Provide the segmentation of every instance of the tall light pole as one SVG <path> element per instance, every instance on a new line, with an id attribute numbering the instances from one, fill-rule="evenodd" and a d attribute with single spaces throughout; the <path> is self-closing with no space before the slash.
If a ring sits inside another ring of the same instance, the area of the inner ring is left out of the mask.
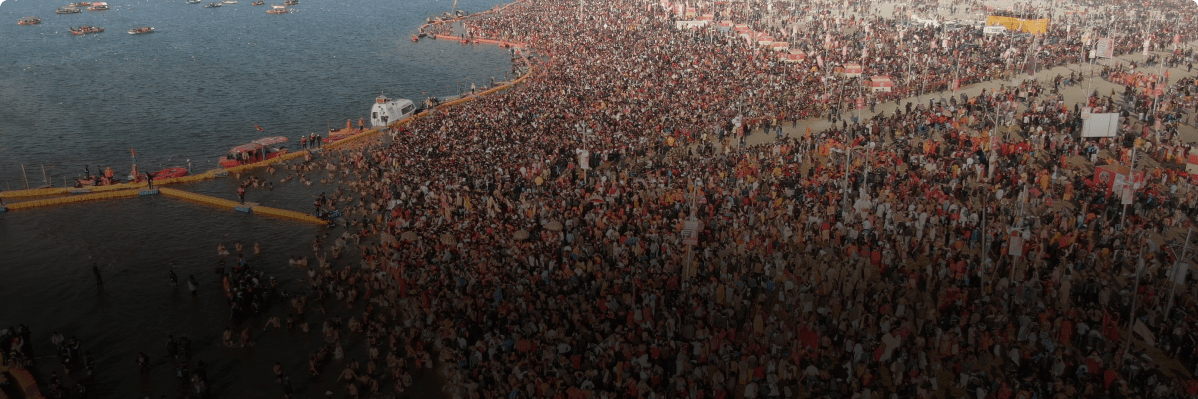
<path id="1" fill-rule="evenodd" d="M 1166 319 L 1169 317 L 1169 313 L 1174 300 L 1174 296 L 1178 278 L 1177 275 L 1180 265 L 1181 260 L 1187 255 L 1189 241 L 1193 228 L 1191 227 L 1188 231 L 1181 256 L 1175 258 L 1175 262 L 1173 267 L 1173 271 L 1170 275 L 1170 295 L 1164 315 Z M 1183 283 L 1184 279 L 1182 279 Z"/>
<path id="2" fill-rule="evenodd" d="M 1138 290 L 1140 283 L 1141 270 L 1144 269 L 1144 260 L 1143 253 L 1145 249 L 1144 246 L 1144 238 L 1141 238 L 1141 245 L 1140 256 L 1134 269 L 1135 275 L 1135 288 L 1131 291 L 1132 295 L 1132 300 L 1131 309 L 1129 313 L 1127 339 L 1123 351 L 1123 355 L 1126 357 L 1130 348 L 1130 344 L 1132 337 L 1132 330 L 1134 326 L 1136 308 L 1138 296 Z"/>
<path id="3" fill-rule="evenodd" d="M 850 204 L 849 199 L 850 191 L 848 179 L 850 173 L 851 157 L 852 152 L 858 150 L 864 150 L 867 148 L 863 146 L 847 147 L 847 145 L 845 150 L 833 149 L 836 152 L 843 152 L 845 156 L 844 165 L 844 172 L 842 178 L 842 183 L 843 193 L 842 202 L 843 204 L 841 209 L 844 214 L 842 218 L 847 220 L 848 210 Z"/>

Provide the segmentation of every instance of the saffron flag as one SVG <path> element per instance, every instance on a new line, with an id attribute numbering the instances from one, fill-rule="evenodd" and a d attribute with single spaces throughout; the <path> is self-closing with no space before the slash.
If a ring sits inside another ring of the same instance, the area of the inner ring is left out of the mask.
<path id="1" fill-rule="evenodd" d="M 131 147 L 131 153 L 133 158 L 136 158 L 136 154 L 135 149 Z"/>
<path id="2" fill-rule="evenodd" d="M 264 131 L 263 129 L 256 124 L 253 126 L 259 131 Z"/>

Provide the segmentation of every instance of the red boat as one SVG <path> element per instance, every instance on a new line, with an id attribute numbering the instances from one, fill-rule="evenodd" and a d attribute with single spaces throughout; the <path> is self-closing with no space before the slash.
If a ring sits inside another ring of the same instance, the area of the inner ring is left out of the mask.
<path id="1" fill-rule="evenodd" d="M 156 181 L 164 179 L 182 177 L 188 175 L 189 171 L 185 168 L 181 167 L 174 167 L 165 169 L 152 173 L 153 176 Z M 136 178 L 136 182 L 145 182 L 147 178 L 143 175 Z"/>
<path id="2" fill-rule="evenodd" d="M 287 153 L 287 148 L 277 145 L 288 141 L 288 137 L 283 136 L 263 138 L 246 144 L 232 148 L 226 156 L 218 161 L 223 168 L 230 168 L 242 165 L 255 163 L 274 158 Z"/>

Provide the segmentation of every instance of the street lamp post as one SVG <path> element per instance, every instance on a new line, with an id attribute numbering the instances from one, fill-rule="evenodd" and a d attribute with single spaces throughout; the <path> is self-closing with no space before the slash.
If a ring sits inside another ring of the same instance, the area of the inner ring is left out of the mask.
<path id="1" fill-rule="evenodd" d="M 841 219 L 847 219 L 848 213 L 848 209 L 850 204 L 849 199 L 850 191 L 848 178 L 850 173 L 851 159 L 851 155 L 853 151 L 867 149 L 863 146 L 858 146 L 854 147 L 846 147 L 846 150 L 832 149 L 836 152 L 843 152 L 845 156 L 844 165 L 844 172 L 842 178 L 842 183 L 843 195 L 842 202 L 843 204 L 841 210 L 844 215 Z"/>
<path id="2" fill-rule="evenodd" d="M 1170 276 L 1170 294 L 1166 309 L 1164 314 L 1167 320 L 1174 300 L 1174 296 L 1177 283 L 1175 282 L 1178 280 L 1177 275 L 1181 260 L 1187 255 L 1189 241 L 1193 229 L 1191 227 L 1187 233 L 1186 240 L 1183 246 L 1183 251 L 1181 256 L 1175 258 L 1175 262 L 1173 267 L 1173 271 Z"/>

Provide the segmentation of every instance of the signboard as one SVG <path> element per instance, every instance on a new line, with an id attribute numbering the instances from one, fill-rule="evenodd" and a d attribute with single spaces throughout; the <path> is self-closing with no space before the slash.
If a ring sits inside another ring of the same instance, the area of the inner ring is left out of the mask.
<path id="1" fill-rule="evenodd" d="M 1185 279 L 1189 272 L 1189 267 L 1188 263 L 1178 263 L 1176 269 L 1174 269 L 1171 279 L 1175 284 L 1185 284 Z"/>
<path id="2" fill-rule="evenodd" d="M 588 150 L 584 149 L 579 149 L 581 150 L 577 150 L 579 161 L 578 160 L 581 169 L 586 170 L 590 169 L 589 162 L 590 158 L 590 154 Z"/>
<path id="3" fill-rule="evenodd" d="M 960 84 L 959 79 L 953 79 L 952 84 L 952 89 L 954 92 L 960 89 Z"/>
<path id="4" fill-rule="evenodd" d="M 863 97 L 858 97 L 856 100 L 856 108 L 859 109 L 864 109 L 865 107 L 865 102 Z"/>
<path id="5" fill-rule="evenodd" d="M 1046 33 L 1050 19 L 1037 19 L 1035 20 L 996 16 L 992 15 L 987 17 L 986 25 L 990 26 L 999 25 L 1003 26 L 1009 30 L 1027 32 L 1025 33 L 1042 34 Z"/>
<path id="6" fill-rule="evenodd" d="M 880 75 L 871 77 L 870 86 L 872 92 L 891 92 L 893 88 L 893 82 L 889 76 Z"/>
<path id="7" fill-rule="evenodd" d="M 1122 190 L 1121 203 L 1123 205 L 1130 205 L 1133 203 L 1134 195 L 1133 193 L 1134 191 L 1130 185 L 1124 185 Z"/>
<path id="8" fill-rule="evenodd" d="M 1097 57 L 1104 58 L 1114 58 L 1114 46 L 1113 39 L 1107 38 L 1102 38 L 1097 41 L 1097 46 L 1096 50 L 1097 54 Z"/>
<path id="9" fill-rule="evenodd" d="M 1021 257 L 1023 250 L 1023 235 L 1020 231 L 1015 229 L 1011 229 L 1009 233 L 1009 239 L 1008 254 L 1017 257 Z"/>
<path id="10" fill-rule="evenodd" d="M 863 69 L 862 65 L 854 63 L 845 63 L 843 71 L 844 75 L 848 77 L 860 77 L 862 73 Z"/>
<path id="11" fill-rule="evenodd" d="M 801 62 L 807 58 L 805 54 L 800 52 L 796 53 L 792 52 L 793 53 L 787 53 L 782 55 L 782 61 L 789 63 L 796 63 Z"/>
<path id="12" fill-rule="evenodd" d="M 1118 131 L 1119 113 L 1089 113 L 1087 117 L 1083 121 L 1083 129 L 1081 135 L 1083 137 L 1116 137 Z"/>
<path id="13" fill-rule="evenodd" d="M 711 21 L 699 20 L 697 21 L 676 21 L 675 24 L 677 29 L 693 29 L 705 26 Z"/>
<path id="14" fill-rule="evenodd" d="M 685 222 L 681 233 L 683 245 L 694 246 L 698 244 L 698 240 L 699 222 L 696 220 L 689 220 Z"/>
<path id="15" fill-rule="evenodd" d="M 1198 148 L 1193 148 L 1187 157 L 1186 168 L 1186 172 L 1192 174 L 1198 174 Z"/>

